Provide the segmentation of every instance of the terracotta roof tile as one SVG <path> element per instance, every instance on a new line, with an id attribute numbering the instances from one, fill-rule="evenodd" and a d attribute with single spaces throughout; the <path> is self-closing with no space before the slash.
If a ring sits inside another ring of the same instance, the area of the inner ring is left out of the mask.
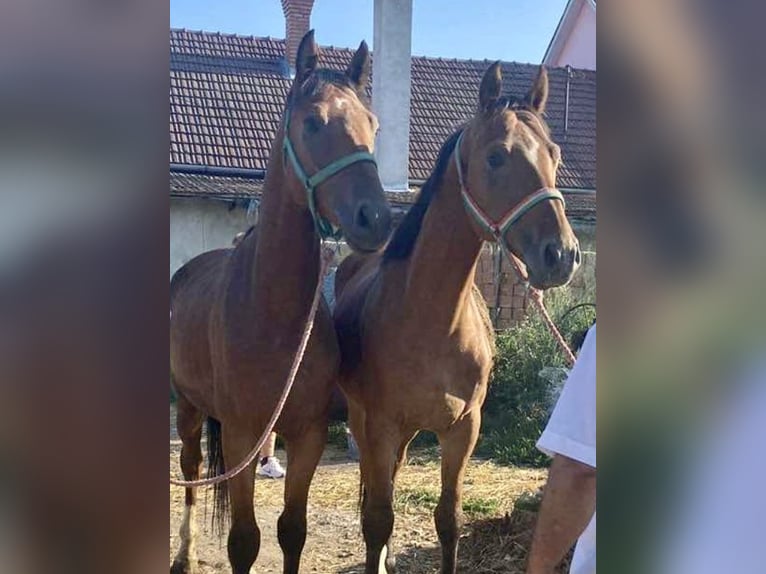
<path id="1" fill-rule="evenodd" d="M 287 76 L 283 40 L 171 29 L 170 163 L 265 170 L 273 137 L 278 125 L 290 82 Z M 472 115 L 475 108 L 479 82 L 490 61 L 482 61 L 413 57 L 409 168 L 411 180 L 425 180 L 429 174 L 441 144 L 453 130 Z M 567 113 L 567 69 L 549 69 L 550 93 L 546 116 L 554 139 L 562 148 L 563 164 L 559 173 L 558 186 L 565 188 L 596 189 L 596 73 L 584 70 L 570 70 L 569 75 L 569 100 Z M 520 95 L 529 87 L 537 71 L 537 65 L 503 62 L 506 93 Z M 322 47 L 319 65 L 344 70 L 354 51 L 350 49 Z"/>
<path id="2" fill-rule="evenodd" d="M 260 197 L 263 186 L 263 180 L 259 179 L 240 177 L 229 177 L 199 174 L 193 174 L 170 172 L 170 191 L 172 196 L 205 197 L 214 196 L 229 199 L 251 199 Z"/>

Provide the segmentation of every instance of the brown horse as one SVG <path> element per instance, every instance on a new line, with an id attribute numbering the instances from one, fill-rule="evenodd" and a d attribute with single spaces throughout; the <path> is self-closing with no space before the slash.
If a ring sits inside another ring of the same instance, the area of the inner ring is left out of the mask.
<path id="1" fill-rule="evenodd" d="M 298 51 L 295 75 L 281 125 L 273 143 L 264 187 L 259 225 L 234 247 L 201 254 L 175 273 L 171 286 L 171 372 L 177 395 L 177 429 L 182 441 L 181 464 L 185 480 L 198 479 L 202 460 L 200 444 L 203 421 L 208 417 L 209 472 L 217 474 L 240 463 L 253 447 L 273 412 L 297 350 L 310 309 L 320 264 L 320 237 L 340 227 L 350 245 L 363 252 L 381 248 L 390 235 L 391 215 L 371 154 L 377 123 L 363 96 L 370 68 L 369 50 L 363 41 L 344 74 L 317 67 L 318 51 L 312 31 L 305 36 Z M 284 554 L 284 573 L 297 574 L 306 534 L 306 508 L 309 486 L 326 441 L 328 408 L 339 365 L 339 351 L 329 310 L 325 303 L 317 313 L 314 328 L 296 382 L 275 429 L 286 441 L 288 462 L 285 486 L 285 506 L 278 523 L 278 539 Z M 247 574 L 259 553 L 260 535 L 253 509 L 254 469 L 254 463 L 228 483 L 231 523 L 228 539 L 228 553 L 233 574 Z M 181 530 L 181 546 L 170 572 L 188 573 L 195 570 L 194 530 L 195 488 L 186 488 L 186 513 Z M 226 490 L 217 491 L 217 510 L 226 510 Z"/>
<path id="2" fill-rule="evenodd" d="M 335 322 L 342 354 L 341 385 L 348 399 L 350 424 L 361 451 L 362 523 L 367 552 L 365 572 L 371 574 L 395 568 L 390 543 L 394 519 L 392 500 L 396 474 L 405 459 L 408 443 L 423 428 L 438 434 L 442 457 L 442 491 L 435 513 L 436 528 L 442 547 L 442 573 L 455 573 L 461 518 L 462 478 L 479 433 L 482 407 L 493 357 L 494 341 L 486 305 L 474 285 L 475 270 L 483 242 L 501 236 L 508 249 L 526 265 L 532 285 L 542 289 L 567 283 L 580 261 L 579 245 L 565 216 L 562 196 L 554 189 L 559 151 L 541 117 L 547 99 L 548 81 L 544 68 L 524 100 L 501 97 L 502 77 L 497 63 L 486 71 L 480 87 L 479 109 L 475 116 L 443 145 L 435 167 L 419 196 L 382 254 L 349 256 L 337 270 Z"/>

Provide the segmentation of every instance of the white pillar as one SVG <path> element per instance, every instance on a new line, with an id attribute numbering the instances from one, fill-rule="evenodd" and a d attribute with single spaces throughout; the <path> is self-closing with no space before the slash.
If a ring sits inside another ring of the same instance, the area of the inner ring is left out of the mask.
<path id="1" fill-rule="evenodd" d="M 411 88 L 410 83 L 412 11 L 412 0 L 374 0 L 373 75 L 373 108 L 380 124 L 380 131 L 377 139 L 375 152 L 382 184 L 386 191 L 408 191 L 409 120 Z"/>

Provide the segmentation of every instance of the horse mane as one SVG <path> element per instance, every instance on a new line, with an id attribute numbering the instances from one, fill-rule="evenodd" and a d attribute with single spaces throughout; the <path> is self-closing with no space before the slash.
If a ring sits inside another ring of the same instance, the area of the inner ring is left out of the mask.
<path id="1" fill-rule="evenodd" d="M 399 260 L 406 259 L 411 254 L 420 231 L 422 227 L 422 223 L 428 208 L 440 185 L 443 176 L 463 128 L 449 136 L 442 147 L 437 158 L 436 164 L 428 179 L 422 187 L 416 201 L 410 208 L 392 236 L 383 253 L 383 261 Z"/>
<path id="2" fill-rule="evenodd" d="M 430 204 L 438 189 L 452 153 L 456 145 L 458 138 L 465 128 L 461 127 L 448 138 L 443 145 L 436 160 L 436 164 L 428 179 L 422 187 L 417 200 L 411 207 L 395 231 L 383 254 L 383 261 L 399 260 L 406 259 L 411 254 L 420 231 L 424 217 Z M 543 139 L 550 139 L 549 129 L 543 118 L 532 108 L 526 99 L 509 96 L 502 96 L 495 101 L 490 113 L 502 112 L 509 109 L 515 112 L 518 118 Z"/>

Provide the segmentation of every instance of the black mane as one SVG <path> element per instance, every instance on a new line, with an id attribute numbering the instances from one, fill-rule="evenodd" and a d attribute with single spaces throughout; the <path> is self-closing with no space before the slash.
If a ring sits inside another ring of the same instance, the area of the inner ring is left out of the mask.
<path id="1" fill-rule="evenodd" d="M 450 136 L 443 145 L 439 153 L 435 167 L 428 179 L 422 187 L 417 200 L 410 208 L 404 218 L 398 226 L 385 249 L 383 256 L 383 261 L 405 259 L 410 255 L 419 234 L 425 214 L 438 188 L 452 153 L 455 148 L 459 136 L 462 132 L 462 128 Z"/>
<path id="2" fill-rule="evenodd" d="M 460 128 L 447 139 L 440 150 L 435 166 L 428 179 L 423 186 L 417 200 L 408 211 L 404 218 L 395 231 L 383 254 L 383 261 L 406 259 L 411 254 L 420 231 L 427 210 L 438 188 L 458 138 L 464 128 Z M 548 127 L 539 114 L 533 110 L 526 99 L 509 96 L 503 96 L 496 100 L 490 112 L 495 113 L 510 109 L 514 111 L 519 119 L 544 139 L 549 139 Z"/>

